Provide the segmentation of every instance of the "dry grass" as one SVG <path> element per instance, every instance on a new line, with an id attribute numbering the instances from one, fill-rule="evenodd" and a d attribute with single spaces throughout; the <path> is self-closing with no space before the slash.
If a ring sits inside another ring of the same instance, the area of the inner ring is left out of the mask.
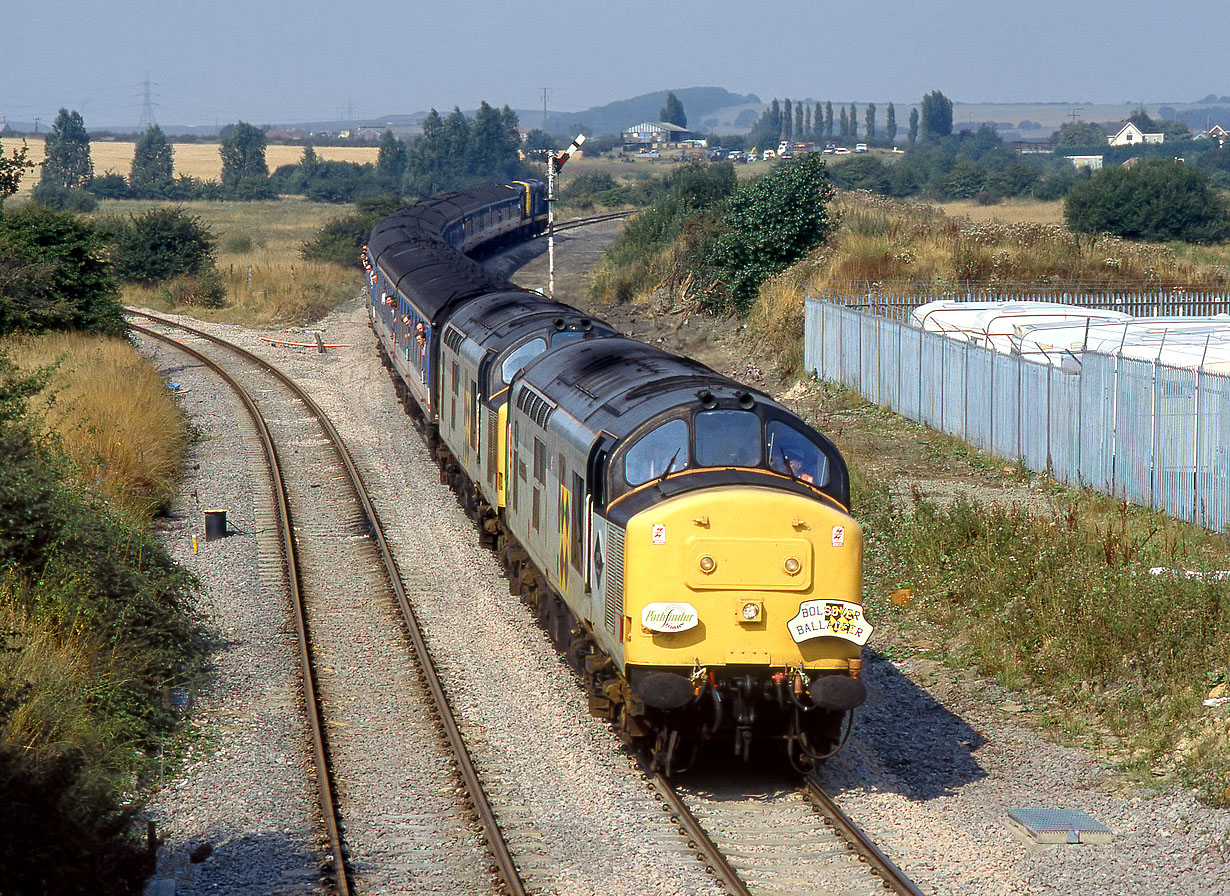
<path id="1" fill-rule="evenodd" d="M 172 493 L 187 439 L 186 424 L 162 377 L 127 341 L 74 334 L 57 334 L 34 338 L 11 338 L 0 343 L 16 365 L 28 370 L 60 364 L 48 388 L 31 405 L 43 418 L 46 432 L 58 439 L 84 485 L 110 499 L 125 517 L 135 521 L 147 521 L 161 508 Z"/>
<path id="2" fill-rule="evenodd" d="M 328 219 L 345 214 L 347 207 L 307 201 L 293 196 L 267 202 L 192 202 L 175 204 L 201 220 L 218 240 L 218 268 L 229 293 L 226 306 L 219 309 L 196 308 L 191 312 L 199 318 L 258 326 L 310 323 L 357 294 L 362 282 L 359 270 L 302 260 L 300 253 L 302 243 L 313 236 Z M 127 286 L 124 293 L 125 304 L 167 311 L 176 310 L 162 289 Z M 99 214 L 135 215 L 163 203 L 148 201 L 107 201 L 100 204 Z"/>
<path id="3" fill-rule="evenodd" d="M 804 287 L 839 294 L 853 291 L 888 295 L 943 295 L 963 290 L 1052 292 L 1073 289 L 1136 290 L 1164 285 L 1203 289 L 1225 289 L 1230 282 L 1230 245 L 1211 247 L 1172 246 L 1131 242 L 1109 236 L 1076 236 L 1059 223 L 1014 219 L 1010 209 L 1018 204 L 1028 215 L 1045 216 L 1044 204 L 1022 203 L 994 207 L 1005 220 L 950 217 L 944 209 L 965 207 L 964 203 L 941 206 L 880 198 L 865 193 L 841 194 L 833 207 L 841 225 L 833 238 L 781 277 L 763 285 L 753 318 L 782 358 L 794 358 L 799 354 Z"/>
<path id="4" fill-rule="evenodd" d="M 1046 201 L 1019 199 L 1009 199 L 990 206 L 968 200 L 937 203 L 936 207 L 950 217 L 968 219 L 975 222 L 989 222 L 1009 224 L 1020 223 L 1059 225 L 1064 223 L 1063 200 Z"/>
<path id="5" fill-rule="evenodd" d="M 219 180 L 221 175 L 220 147 L 218 143 L 174 143 L 174 174 L 191 176 L 202 180 Z M 126 176 L 130 173 L 136 142 L 118 141 L 92 141 L 90 147 L 95 172 L 98 176 L 110 172 Z M 361 163 L 375 163 L 378 155 L 378 146 L 324 146 L 315 148 L 319 158 L 328 161 L 351 161 Z M 303 146 L 269 145 L 266 151 L 266 161 L 271 172 L 282 165 L 296 163 L 302 158 Z M 41 163 L 45 159 L 44 141 L 40 138 L 26 138 L 31 160 Z M 17 194 L 17 198 L 25 198 L 38 182 L 38 176 L 36 172 L 23 179 L 22 188 Z M 4 141 L 6 153 L 21 145 L 20 139 L 11 138 Z"/>

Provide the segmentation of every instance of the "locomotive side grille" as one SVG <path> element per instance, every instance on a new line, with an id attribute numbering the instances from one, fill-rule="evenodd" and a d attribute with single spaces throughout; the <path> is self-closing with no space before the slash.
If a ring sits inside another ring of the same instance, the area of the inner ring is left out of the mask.
<path id="1" fill-rule="evenodd" d="M 614 634 L 618 632 L 620 619 L 623 614 L 624 604 L 623 596 L 624 580 L 624 531 L 618 527 L 610 526 L 607 531 L 606 555 L 603 559 L 605 564 L 604 575 L 604 589 L 605 603 L 604 622 L 609 631 Z"/>
<path id="2" fill-rule="evenodd" d="M 554 405 L 527 387 L 523 385 L 516 399 L 517 408 L 521 410 L 541 428 L 546 429 L 546 425 L 554 409 Z"/>
<path id="3" fill-rule="evenodd" d="M 489 416 L 487 455 L 487 480 L 490 485 L 494 485 L 498 459 L 498 414 L 493 413 Z"/>
<path id="4" fill-rule="evenodd" d="M 445 331 L 443 339 L 445 345 L 455 352 L 459 352 L 460 346 L 463 340 L 463 336 L 460 330 L 450 324 Z"/>

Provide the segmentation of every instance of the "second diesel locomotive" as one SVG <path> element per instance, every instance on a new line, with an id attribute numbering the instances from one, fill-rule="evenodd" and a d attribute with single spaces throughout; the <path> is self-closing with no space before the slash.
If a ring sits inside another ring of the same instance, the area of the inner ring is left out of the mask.
<path id="1" fill-rule="evenodd" d="M 860 655 L 871 629 L 861 607 L 861 529 L 850 513 L 847 469 L 835 445 L 779 403 L 702 365 L 621 336 L 600 320 L 494 277 L 465 255 L 495 240 L 524 237 L 541 229 L 541 184 L 523 183 L 449 195 L 401 211 L 377 225 L 363 257 L 371 275 L 371 323 L 398 391 L 484 541 L 500 552 L 513 591 L 528 602 L 584 680 L 592 712 L 611 719 L 628 741 L 648 740 L 657 765 L 669 773 L 687 768 L 705 741 L 721 740 L 746 759 L 759 739 L 780 740 L 794 765 L 804 770 L 839 748 L 854 709 L 865 700 Z"/>

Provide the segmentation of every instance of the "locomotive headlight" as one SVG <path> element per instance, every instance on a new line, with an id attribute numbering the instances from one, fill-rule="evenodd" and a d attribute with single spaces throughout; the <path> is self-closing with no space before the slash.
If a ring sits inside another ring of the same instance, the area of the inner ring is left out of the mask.
<path id="1" fill-rule="evenodd" d="M 785 559 L 783 566 L 786 573 L 792 576 L 797 575 L 801 568 L 800 561 L 794 557 L 789 557 Z"/>
<path id="2" fill-rule="evenodd" d="M 704 574 L 711 574 L 716 569 L 716 561 L 711 555 L 703 555 L 699 561 L 699 567 Z"/>

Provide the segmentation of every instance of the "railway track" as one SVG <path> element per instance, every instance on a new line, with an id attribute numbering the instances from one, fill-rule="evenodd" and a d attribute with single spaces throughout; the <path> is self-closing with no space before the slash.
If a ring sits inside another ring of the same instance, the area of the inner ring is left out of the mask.
<path id="1" fill-rule="evenodd" d="M 472 877 L 472 890 L 495 888 L 487 868 L 493 870 L 503 893 L 524 894 L 525 888 L 467 750 L 416 619 L 401 576 L 361 478 L 332 423 L 309 395 L 265 360 L 220 338 L 164 318 L 143 314 L 138 317 L 160 328 L 179 330 L 188 336 L 177 340 L 147 325 L 134 324 L 135 331 L 166 343 L 210 368 L 240 397 L 259 436 L 277 497 L 274 512 L 292 604 L 326 845 L 320 866 L 329 891 L 345 895 L 357 889 L 389 891 L 381 873 L 422 886 L 431 874 Z M 414 674 L 387 644 L 374 646 L 380 656 L 372 657 L 348 628 L 356 615 L 381 603 L 379 592 L 399 609 L 418 669 Z M 399 794 L 372 772 L 371 765 L 394 765 L 405 779 L 407 767 L 395 759 L 398 748 L 430 766 L 419 780 L 433 782 L 433 800 L 456 788 L 438 786 L 440 773 L 454 771 L 467 798 L 447 807 L 431 805 L 419 793 Z M 449 755 L 397 720 L 416 721 L 426 697 L 429 693 L 436 725 L 448 742 Z M 377 667 L 401 674 L 399 679 L 381 682 L 375 694 L 364 694 L 349 685 Z M 343 526 L 324 513 L 337 504 L 350 507 Z M 442 854 L 429 862 L 434 871 L 423 871 L 422 850 L 434 848 Z M 482 832 L 476 837 L 457 836 L 476 816 Z M 373 713 L 364 701 L 376 703 L 389 712 Z M 408 685 L 415 674 L 422 683 L 418 693 Z M 231 359 L 224 365 L 213 352 L 224 351 Z M 398 806 L 394 814 L 380 807 Z"/>
<path id="2" fill-rule="evenodd" d="M 922 896 L 921 891 L 840 808 L 811 776 L 793 790 L 768 781 L 763 788 L 750 787 L 741 775 L 736 788 L 713 787 L 691 782 L 678 785 L 649 768 L 646 760 L 641 766 L 667 809 L 708 868 L 734 896 L 753 896 L 758 893 L 814 895 L 818 893 L 877 894 L 887 889 L 902 896 Z"/>

